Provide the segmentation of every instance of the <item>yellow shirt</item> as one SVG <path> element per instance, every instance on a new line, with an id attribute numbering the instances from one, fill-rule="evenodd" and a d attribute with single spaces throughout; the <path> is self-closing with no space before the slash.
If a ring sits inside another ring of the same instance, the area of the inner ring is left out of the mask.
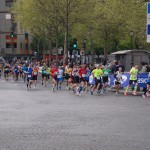
<path id="1" fill-rule="evenodd" d="M 70 74 L 71 70 L 72 69 L 68 68 L 66 70 L 65 68 L 65 73 L 68 74 Z"/>
<path id="2" fill-rule="evenodd" d="M 133 66 L 130 71 L 130 80 L 137 80 L 138 73 L 138 69 L 135 69 Z"/>
<path id="3" fill-rule="evenodd" d="M 94 73 L 94 77 L 98 79 L 100 79 L 100 78 L 103 74 L 103 73 L 102 69 L 95 69 L 91 72 Z"/>

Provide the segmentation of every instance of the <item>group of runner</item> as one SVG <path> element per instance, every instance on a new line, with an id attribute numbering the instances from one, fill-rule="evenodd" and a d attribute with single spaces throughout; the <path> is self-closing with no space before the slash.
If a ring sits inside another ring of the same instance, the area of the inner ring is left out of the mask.
<path id="1" fill-rule="evenodd" d="M 67 90 L 71 90 L 79 96 L 80 96 L 82 91 L 90 92 L 91 95 L 94 95 L 94 93 L 103 93 L 103 94 L 107 93 L 107 89 L 109 81 L 109 77 L 111 73 L 110 67 L 106 66 L 108 65 L 104 66 L 97 64 L 93 69 L 92 67 L 85 64 L 81 65 L 73 65 L 59 66 L 56 64 L 52 64 L 50 67 L 44 63 L 42 64 L 44 65 L 40 66 L 30 63 L 32 64 L 28 64 L 19 65 L 21 64 L 16 64 L 12 67 L 11 68 L 9 64 L 5 64 L 4 69 L 4 75 L 6 80 L 8 80 L 9 75 L 12 74 L 15 81 L 17 81 L 19 76 L 20 77 L 22 78 L 25 83 L 26 81 L 27 90 L 30 90 L 32 85 L 33 85 L 34 89 L 37 89 L 37 85 L 38 75 L 42 74 L 41 75 L 41 83 L 43 86 L 47 86 L 49 80 L 52 79 L 52 89 L 53 93 L 56 90 L 61 90 L 62 85 L 63 81 L 65 81 Z M 137 95 L 138 82 L 138 65 L 135 65 L 131 68 L 130 73 L 130 80 L 128 85 L 125 89 L 124 95 L 127 96 L 128 94 L 129 89 L 133 83 L 135 85 L 132 93 L 133 95 Z M 116 89 L 116 93 L 114 94 L 118 95 L 121 87 L 121 83 L 123 82 L 123 74 L 122 67 L 118 67 L 118 69 L 114 72 L 114 76 L 115 80 L 114 85 Z M 150 84 L 150 72 L 148 78 L 147 82 L 147 86 L 148 87 L 144 89 L 143 99 L 149 96 Z"/>

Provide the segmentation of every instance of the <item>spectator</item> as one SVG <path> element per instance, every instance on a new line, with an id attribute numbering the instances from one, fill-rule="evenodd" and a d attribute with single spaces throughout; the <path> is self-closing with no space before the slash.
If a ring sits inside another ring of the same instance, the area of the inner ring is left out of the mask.
<path id="1" fill-rule="evenodd" d="M 125 66 L 120 60 L 119 62 L 119 67 L 122 68 L 122 72 L 126 71 L 125 70 Z"/>
<path id="2" fill-rule="evenodd" d="M 119 69 L 119 65 L 117 61 L 115 59 L 113 63 L 113 64 L 110 69 L 112 74 L 116 73 Z"/>
<path id="3" fill-rule="evenodd" d="M 150 72 L 150 63 L 149 63 L 146 69 L 146 72 Z"/>
<path id="4" fill-rule="evenodd" d="M 148 71 L 147 70 L 146 63 L 141 63 L 142 65 L 142 70 L 141 68 L 140 73 L 144 73 Z"/>

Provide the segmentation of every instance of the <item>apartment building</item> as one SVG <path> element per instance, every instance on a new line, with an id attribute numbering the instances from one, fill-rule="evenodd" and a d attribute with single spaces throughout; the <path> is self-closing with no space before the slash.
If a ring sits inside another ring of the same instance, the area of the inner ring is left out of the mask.
<path id="1" fill-rule="evenodd" d="M 0 0 L 0 56 L 7 57 L 12 57 L 20 55 L 27 55 L 32 54 L 32 52 L 30 47 L 32 39 L 32 38 L 25 30 L 21 29 L 20 24 L 21 23 L 14 23 L 13 18 L 13 14 L 10 13 L 10 10 L 14 0 Z"/>

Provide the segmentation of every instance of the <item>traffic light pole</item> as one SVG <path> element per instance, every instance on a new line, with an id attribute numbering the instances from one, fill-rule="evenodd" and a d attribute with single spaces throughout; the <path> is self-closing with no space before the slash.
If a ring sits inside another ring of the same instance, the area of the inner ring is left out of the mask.
<path id="1" fill-rule="evenodd" d="M 13 37 L 11 39 L 12 44 L 11 42 L 12 50 L 13 55 L 14 53 L 14 48 Z"/>

